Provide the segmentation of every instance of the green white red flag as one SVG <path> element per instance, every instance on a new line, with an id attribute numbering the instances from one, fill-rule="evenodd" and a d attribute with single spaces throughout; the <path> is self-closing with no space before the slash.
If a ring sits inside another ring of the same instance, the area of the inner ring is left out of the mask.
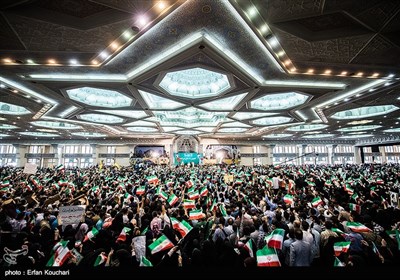
<path id="1" fill-rule="evenodd" d="M 94 226 L 91 231 L 90 231 L 86 234 L 84 239 L 83 242 L 85 242 L 89 240 L 91 240 L 99 233 L 97 229 Z"/>
<path id="2" fill-rule="evenodd" d="M 62 266 L 65 262 L 71 255 L 71 253 L 67 246 L 67 245 L 69 241 L 67 239 L 66 241 L 62 240 L 56 244 L 53 248 L 52 250 L 51 257 L 45 266 L 50 267 L 58 267 Z"/>
<path id="3" fill-rule="evenodd" d="M 120 241 L 121 242 L 125 242 L 126 240 L 127 235 L 128 235 L 131 230 L 130 228 L 126 227 L 124 227 L 118 237 L 116 241 L 116 242 Z"/>
<path id="4" fill-rule="evenodd" d="M 100 265 L 106 262 L 108 258 L 104 252 L 103 252 L 99 254 L 95 261 L 94 265 L 95 267 Z"/>
<path id="5" fill-rule="evenodd" d="M 360 223 L 356 222 L 351 222 L 347 221 L 346 224 L 347 228 L 348 226 L 352 231 L 357 232 L 370 232 L 373 231 L 364 225 Z"/>
<path id="6" fill-rule="evenodd" d="M 189 209 L 191 209 L 195 208 L 195 201 L 193 200 L 189 200 L 185 199 L 183 202 L 183 207 Z"/>
<path id="7" fill-rule="evenodd" d="M 263 249 L 259 250 L 258 249 L 256 253 L 257 261 L 257 266 L 262 267 L 280 267 L 281 265 L 278 257 L 275 250 L 266 246 Z"/>
<path id="8" fill-rule="evenodd" d="M 153 267 L 152 263 L 144 256 L 142 256 L 140 262 L 139 266 L 144 267 Z"/>
<path id="9" fill-rule="evenodd" d="M 336 256 L 334 262 L 334 267 L 344 267 L 345 266 L 344 263 L 342 263 Z"/>
<path id="10" fill-rule="evenodd" d="M 294 198 L 293 195 L 287 194 L 283 197 L 283 201 L 287 204 L 291 204 L 294 202 Z"/>
<path id="11" fill-rule="evenodd" d="M 323 204 L 323 202 L 321 198 L 319 197 L 314 198 L 311 202 L 312 206 L 315 207 L 319 206 L 319 205 Z"/>
<path id="12" fill-rule="evenodd" d="M 175 246 L 174 245 L 164 234 L 162 236 L 158 238 L 158 239 L 148 246 L 151 251 L 151 254 L 154 254 L 161 251 L 169 249 Z"/>
<path id="13" fill-rule="evenodd" d="M 192 220 L 197 220 L 202 218 L 206 216 L 205 215 L 202 211 L 203 210 L 198 209 L 200 210 L 192 210 L 189 214 L 189 219 Z"/>
<path id="14" fill-rule="evenodd" d="M 267 244 L 267 246 L 271 248 L 282 249 L 283 242 L 284 238 L 284 233 L 285 233 L 284 229 L 277 228 L 269 234 L 269 235 L 265 237 L 265 240 Z"/>
<path id="15" fill-rule="evenodd" d="M 248 241 L 243 247 L 247 252 L 248 250 L 248 252 L 250 256 L 250 257 L 254 257 L 254 253 L 252 241 L 251 237 Z"/>
<path id="16" fill-rule="evenodd" d="M 352 241 L 347 241 L 349 242 L 338 242 L 334 243 L 334 253 L 336 257 L 340 255 L 341 253 L 345 253 L 348 252 L 351 242 Z"/>
<path id="17" fill-rule="evenodd" d="M 171 207 L 172 206 L 180 199 L 174 194 L 171 194 L 168 199 L 167 201 Z"/>

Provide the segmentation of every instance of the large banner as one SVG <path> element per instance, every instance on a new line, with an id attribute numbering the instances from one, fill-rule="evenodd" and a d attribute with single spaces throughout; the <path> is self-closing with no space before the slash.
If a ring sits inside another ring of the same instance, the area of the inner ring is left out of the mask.
<path id="1" fill-rule="evenodd" d="M 37 164 L 31 163 L 26 163 L 24 167 L 23 173 L 28 174 L 35 174 L 37 171 L 37 166 L 38 168 Z"/>
<path id="2" fill-rule="evenodd" d="M 181 152 L 177 153 L 174 153 L 174 163 L 175 165 L 186 164 L 190 163 L 199 164 L 201 155 L 197 153 L 188 153 Z"/>
<path id="3" fill-rule="evenodd" d="M 59 210 L 59 217 L 62 222 L 63 226 L 75 224 L 79 224 L 82 218 L 85 211 L 86 206 L 84 205 L 76 205 L 72 206 L 61 206 Z"/>

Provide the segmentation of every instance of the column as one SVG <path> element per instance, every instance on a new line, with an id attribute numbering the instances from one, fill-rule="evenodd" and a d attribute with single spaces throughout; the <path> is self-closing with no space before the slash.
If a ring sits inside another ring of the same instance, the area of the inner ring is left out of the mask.
<path id="1" fill-rule="evenodd" d="M 100 163 L 99 158 L 99 149 L 96 147 L 99 145 L 95 144 L 90 144 L 90 146 L 93 150 L 92 153 L 93 165 L 96 165 Z"/>
<path id="2" fill-rule="evenodd" d="M 362 147 L 359 147 L 355 146 L 354 149 L 354 163 L 357 164 L 361 164 L 362 162 L 361 158 L 360 149 L 362 149 Z"/>
<path id="3" fill-rule="evenodd" d="M 24 167 L 27 160 L 25 157 L 26 150 L 26 146 L 23 146 L 19 144 L 13 144 L 13 145 L 16 149 L 16 158 L 15 156 L 16 167 Z"/>
<path id="4" fill-rule="evenodd" d="M 57 149 L 56 153 L 57 163 L 56 165 L 64 164 L 63 160 L 64 162 L 64 160 L 62 156 L 62 152 L 63 152 L 64 145 L 57 145 Z"/>
<path id="5" fill-rule="evenodd" d="M 273 163 L 273 150 L 276 145 L 274 144 L 270 144 L 265 146 L 260 146 L 263 148 L 261 152 L 264 153 L 263 149 L 267 153 L 267 157 L 264 158 L 263 156 L 262 160 L 262 164 L 265 165 L 272 165 Z"/>
<path id="6" fill-rule="evenodd" d="M 326 148 L 327 146 L 328 156 L 328 164 L 334 164 L 334 151 L 337 145 L 327 145 Z"/>
<path id="7" fill-rule="evenodd" d="M 307 146 L 306 144 L 301 144 L 303 145 L 297 145 L 297 150 L 298 150 L 296 163 L 297 165 L 301 165 L 304 164 L 305 160 L 304 156 L 305 152 L 305 150 Z"/>
<path id="8" fill-rule="evenodd" d="M 379 150 L 381 157 L 381 163 L 383 164 L 387 162 L 387 158 L 385 148 L 385 146 L 379 146 Z"/>
<path id="9" fill-rule="evenodd" d="M 59 154 L 58 156 L 58 146 L 60 145 L 56 144 L 51 144 L 50 154 L 51 152 L 51 154 L 55 154 L 54 158 L 50 161 L 48 158 L 47 162 L 47 166 L 45 167 L 51 167 L 59 165 L 58 164 L 58 160 L 59 162 L 58 158 Z M 51 163 L 51 164 L 48 163 L 52 162 Z"/>

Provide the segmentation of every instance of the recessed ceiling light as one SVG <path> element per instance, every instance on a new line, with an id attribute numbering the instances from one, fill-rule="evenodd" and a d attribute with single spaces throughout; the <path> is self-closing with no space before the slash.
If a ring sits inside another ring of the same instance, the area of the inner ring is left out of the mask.
<path id="1" fill-rule="evenodd" d="M 121 35 L 127 40 L 129 40 L 133 35 L 131 31 L 127 30 Z"/>
<path id="2" fill-rule="evenodd" d="M 388 76 L 389 78 L 393 78 L 394 76 L 394 74 L 389 74 Z"/>
<path id="3" fill-rule="evenodd" d="M 70 62 L 71 65 L 77 65 L 78 63 L 79 62 L 75 59 L 71 59 Z"/>
<path id="4" fill-rule="evenodd" d="M 6 63 L 12 63 L 12 60 L 10 58 L 6 58 L 2 60 Z"/>
<path id="5" fill-rule="evenodd" d="M 35 62 L 31 59 L 27 59 L 26 62 L 30 64 L 33 64 Z"/>
<path id="6" fill-rule="evenodd" d="M 163 1 L 159 1 L 161 2 L 158 2 L 157 6 L 159 9 L 163 9 L 167 6 L 166 5 Z"/>
<path id="7" fill-rule="evenodd" d="M 55 64 L 56 62 L 56 60 L 54 59 L 49 59 L 48 62 L 50 64 Z"/>
<path id="8" fill-rule="evenodd" d="M 97 60 L 93 60 L 90 62 L 94 65 L 98 65 L 99 62 Z"/>
<path id="9" fill-rule="evenodd" d="M 328 74 L 327 75 L 331 74 L 332 71 L 330 69 L 326 69 L 328 70 L 325 70 L 324 74 Z"/>
<path id="10" fill-rule="evenodd" d="M 263 24 L 260 28 L 261 29 L 259 29 L 262 34 L 263 32 L 263 34 L 268 32 L 269 28 L 268 28 L 267 24 Z"/>
<path id="11" fill-rule="evenodd" d="M 355 75 L 360 76 L 364 75 L 363 74 L 363 72 L 359 72 Z"/>
<path id="12" fill-rule="evenodd" d="M 347 75 L 347 71 L 343 71 L 342 70 L 341 75 Z"/>
<path id="13" fill-rule="evenodd" d="M 371 76 L 373 77 L 377 77 L 379 74 L 380 73 L 375 73 Z"/>
<path id="14" fill-rule="evenodd" d="M 104 59 L 108 57 L 109 56 L 108 52 L 104 51 L 102 52 L 101 52 L 99 56 Z"/>
<path id="15" fill-rule="evenodd" d="M 0 84 L 0 88 L 5 88 L 6 86 L 4 84 Z"/>
<path id="16" fill-rule="evenodd" d="M 14 93 L 18 93 L 18 90 L 14 89 L 11 91 Z"/>
<path id="17" fill-rule="evenodd" d="M 136 22 L 139 28 L 140 27 L 144 27 L 148 22 L 148 18 L 144 15 L 140 15 L 142 16 L 139 16 Z"/>
<path id="18" fill-rule="evenodd" d="M 279 51 L 277 54 L 278 57 L 282 57 L 285 53 L 284 51 Z"/>
<path id="19" fill-rule="evenodd" d="M 314 71 L 314 69 L 309 69 L 308 68 L 307 73 L 313 73 Z"/>
<path id="20" fill-rule="evenodd" d="M 110 44 L 110 47 L 114 50 L 118 49 L 119 45 L 117 42 L 114 42 Z"/>

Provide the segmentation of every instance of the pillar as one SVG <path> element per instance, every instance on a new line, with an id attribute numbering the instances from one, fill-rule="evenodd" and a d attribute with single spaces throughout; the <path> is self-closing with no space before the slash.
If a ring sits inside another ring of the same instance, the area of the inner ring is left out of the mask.
<path id="1" fill-rule="evenodd" d="M 334 151 L 337 146 L 338 145 L 327 145 L 328 157 L 328 164 L 334 164 Z"/>
<path id="2" fill-rule="evenodd" d="M 16 155 L 15 159 L 16 165 L 14 166 L 19 167 L 24 167 L 27 160 L 25 157 L 26 150 L 26 146 L 23 146 L 19 144 L 13 144 L 13 145 L 16 149 Z"/>
<path id="3" fill-rule="evenodd" d="M 362 162 L 360 151 L 361 148 L 362 150 L 362 147 L 356 147 L 355 145 L 354 150 L 354 163 L 357 164 L 361 164 Z"/>
<path id="4" fill-rule="evenodd" d="M 379 146 L 379 150 L 381 157 L 381 163 L 383 164 L 387 162 L 387 158 L 385 148 L 385 146 Z"/>
<path id="5" fill-rule="evenodd" d="M 92 153 L 93 165 L 96 165 L 100 163 L 99 156 L 99 152 L 98 145 L 96 144 L 90 144 L 90 146 L 93 150 Z"/>
<path id="6" fill-rule="evenodd" d="M 267 157 L 265 159 L 265 164 L 263 160 L 262 163 L 263 164 L 268 165 L 272 165 L 273 163 L 273 150 L 276 145 L 274 144 L 269 144 L 271 145 L 266 145 L 265 150 L 267 154 Z M 263 147 L 262 145 L 261 147 Z"/>

